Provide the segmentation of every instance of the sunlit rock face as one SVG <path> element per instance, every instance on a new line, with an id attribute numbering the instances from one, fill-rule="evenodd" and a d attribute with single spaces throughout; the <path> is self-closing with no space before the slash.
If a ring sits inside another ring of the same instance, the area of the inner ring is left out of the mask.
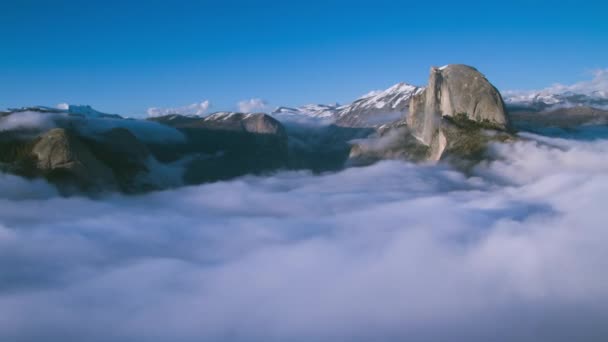
<path id="1" fill-rule="evenodd" d="M 412 98 L 410 104 L 410 113 L 407 119 L 408 126 L 412 129 L 413 134 L 425 144 L 430 145 L 438 132 L 443 117 L 458 117 L 476 122 L 487 126 L 500 129 L 507 129 L 510 125 L 503 99 L 497 89 L 478 71 L 472 67 L 464 65 L 450 65 L 440 68 L 432 67 L 428 87 L 422 92 Z"/>
<path id="2" fill-rule="evenodd" d="M 100 187 L 115 186 L 115 180 L 111 169 L 99 161 L 87 147 L 77 137 L 67 130 L 60 128 L 55 128 L 40 137 L 39 141 L 33 147 L 32 154 L 36 157 L 38 169 L 45 173 L 50 178 L 59 181 L 76 181 L 80 185 L 87 187 L 95 186 Z"/>
<path id="3" fill-rule="evenodd" d="M 199 122 L 197 126 L 212 129 L 214 128 L 230 130 L 241 131 L 254 134 L 268 134 L 280 136 L 285 136 L 285 132 L 284 128 L 279 121 L 268 115 L 263 113 L 249 113 L 219 112 L 206 117 Z"/>
<path id="4" fill-rule="evenodd" d="M 28 107 L 0 113 L 0 171 L 32 178 L 43 178 L 58 186 L 62 193 L 68 194 L 84 192 L 93 193 L 118 190 L 127 193 L 139 193 L 188 184 L 195 184 L 232 178 L 252 173 L 258 174 L 286 167 L 288 160 L 288 139 L 285 127 L 280 122 L 265 114 L 218 113 L 205 117 L 174 115 L 156 117 L 150 120 L 125 119 L 121 117 L 91 113 L 75 114 L 67 110 L 42 107 Z"/>
<path id="5" fill-rule="evenodd" d="M 513 137 L 509 134 L 511 125 L 500 92 L 478 71 L 472 67 L 464 65 L 450 65 L 439 68 L 431 68 L 428 86 L 423 90 L 418 91 L 410 98 L 409 109 L 405 121 L 382 127 L 375 141 L 357 141 L 351 152 L 351 159 L 368 160 L 403 158 L 414 161 L 437 161 L 449 158 L 459 164 L 463 164 L 468 167 L 482 159 L 488 143 L 495 141 L 507 141 Z"/>

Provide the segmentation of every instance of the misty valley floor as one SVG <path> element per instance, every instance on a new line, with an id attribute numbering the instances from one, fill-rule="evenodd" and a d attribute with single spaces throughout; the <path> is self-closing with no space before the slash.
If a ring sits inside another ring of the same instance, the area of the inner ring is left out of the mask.
<path id="1" fill-rule="evenodd" d="M 296 340 L 521 341 L 605 341 L 608 335 L 608 248 L 607 202 L 608 186 L 608 139 L 570 139 L 523 134 L 530 140 L 491 146 L 496 162 L 481 164 L 468 177 L 444 165 L 417 165 L 393 160 L 318 176 L 305 172 L 283 172 L 267 177 L 246 176 L 235 180 L 135 196 L 109 195 L 100 199 L 59 196 L 53 187 L 41 181 L 31 182 L 9 175 L 0 176 L 0 341 L 107 341 Z"/>

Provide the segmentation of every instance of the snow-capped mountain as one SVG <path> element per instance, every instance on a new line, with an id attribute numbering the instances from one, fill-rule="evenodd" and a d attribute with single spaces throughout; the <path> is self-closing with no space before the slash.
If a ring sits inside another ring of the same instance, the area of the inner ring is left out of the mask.
<path id="1" fill-rule="evenodd" d="M 548 111 L 560 108 L 568 108 L 581 106 L 602 109 L 608 109 L 608 93 L 604 91 L 595 91 L 587 94 L 583 93 L 577 93 L 569 91 L 555 93 L 548 91 L 541 91 L 539 92 L 505 92 L 503 95 L 506 105 L 512 110 L 521 110 Z"/>
<path id="2" fill-rule="evenodd" d="M 370 92 L 357 99 L 350 104 L 341 106 L 335 105 L 324 105 L 312 104 L 299 107 L 279 107 L 270 114 L 280 120 L 318 119 L 327 122 L 334 122 L 339 125 L 356 127 L 369 126 L 376 126 L 396 121 L 404 117 L 409 107 L 409 101 L 412 96 L 420 92 L 425 89 L 404 83 L 399 83 L 387 89 Z"/>
<path id="3" fill-rule="evenodd" d="M 334 121 L 338 105 L 309 104 L 298 107 L 279 107 L 271 112 L 271 116 L 283 121 L 308 122 L 310 121 L 315 122 L 330 123 Z"/>
<path id="4" fill-rule="evenodd" d="M 75 105 L 61 104 L 57 107 L 39 106 L 33 106 L 17 108 L 9 108 L 8 111 L 11 112 L 22 112 L 29 111 L 45 113 L 58 113 L 84 117 L 91 118 L 122 118 L 121 116 L 114 114 L 109 114 L 100 112 L 94 109 L 88 105 Z"/>
<path id="5" fill-rule="evenodd" d="M 339 107 L 336 114 L 336 123 L 340 125 L 351 126 L 375 126 L 396 121 L 404 117 L 408 110 L 409 106 L 410 98 L 424 89 L 419 87 L 404 83 L 399 83 L 383 91 L 373 91 L 365 95 L 348 105 Z"/>
<path id="6" fill-rule="evenodd" d="M 580 81 L 573 84 L 563 84 L 557 83 L 549 87 L 540 90 L 524 91 L 504 91 L 502 94 L 508 107 L 512 110 L 552 111 L 561 108 L 568 108 L 584 106 L 599 109 L 608 110 L 608 69 L 593 71 L 593 79 Z"/>

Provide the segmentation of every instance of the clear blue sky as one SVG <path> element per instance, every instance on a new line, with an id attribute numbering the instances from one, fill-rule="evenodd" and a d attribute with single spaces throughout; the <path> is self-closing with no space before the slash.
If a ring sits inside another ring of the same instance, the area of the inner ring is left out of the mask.
<path id="1" fill-rule="evenodd" d="M 608 67 L 608 6 L 602 2 L 534 1 L 509 2 L 423 1 L 195 1 L 60 1 L 0 0 L 0 108 L 35 104 L 54 105 L 60 102 L 92 105 L 100 110 L 131 115 L 142 113 L 150 106 L 178 106 L 209 99 L 216 110 L 232 109 L 237 101 L 254 97 L 265 99 L 272 105 L 298 105 L 309 103 L 347 102 L 370 90 L 384 88 L 400 81 L 425 84 L 430 66 L 452 63 L 466 63 L 477 67 L 500 89 L 530 89 L 543 87 L 555 82 L 573 82 L 584 77 L 585 70 Z"/>

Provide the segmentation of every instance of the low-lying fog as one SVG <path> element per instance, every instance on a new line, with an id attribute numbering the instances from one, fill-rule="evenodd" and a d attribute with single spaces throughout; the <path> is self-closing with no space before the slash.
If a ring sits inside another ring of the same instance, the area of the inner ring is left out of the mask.
<path id="1" fill-rule="evenodd" d="M 307 341 L 316 340 L 339 341 L 606 341 L 608 334 L 608 139 L 566 139 L 526 135 L 529 141 L 492 146 L 498 161 L 480 166 L 469 176 L 442 165 L 420 165 L 391 161 L 319 176 L 304 172 L 282 172 L 270 177 L 252 177 L 132 197 L 109 195 L 100 199 L 59 197 L 53 187 L 41 181 L 31 182 L 9 175 L 0 175 L 0 341 Z"/>

